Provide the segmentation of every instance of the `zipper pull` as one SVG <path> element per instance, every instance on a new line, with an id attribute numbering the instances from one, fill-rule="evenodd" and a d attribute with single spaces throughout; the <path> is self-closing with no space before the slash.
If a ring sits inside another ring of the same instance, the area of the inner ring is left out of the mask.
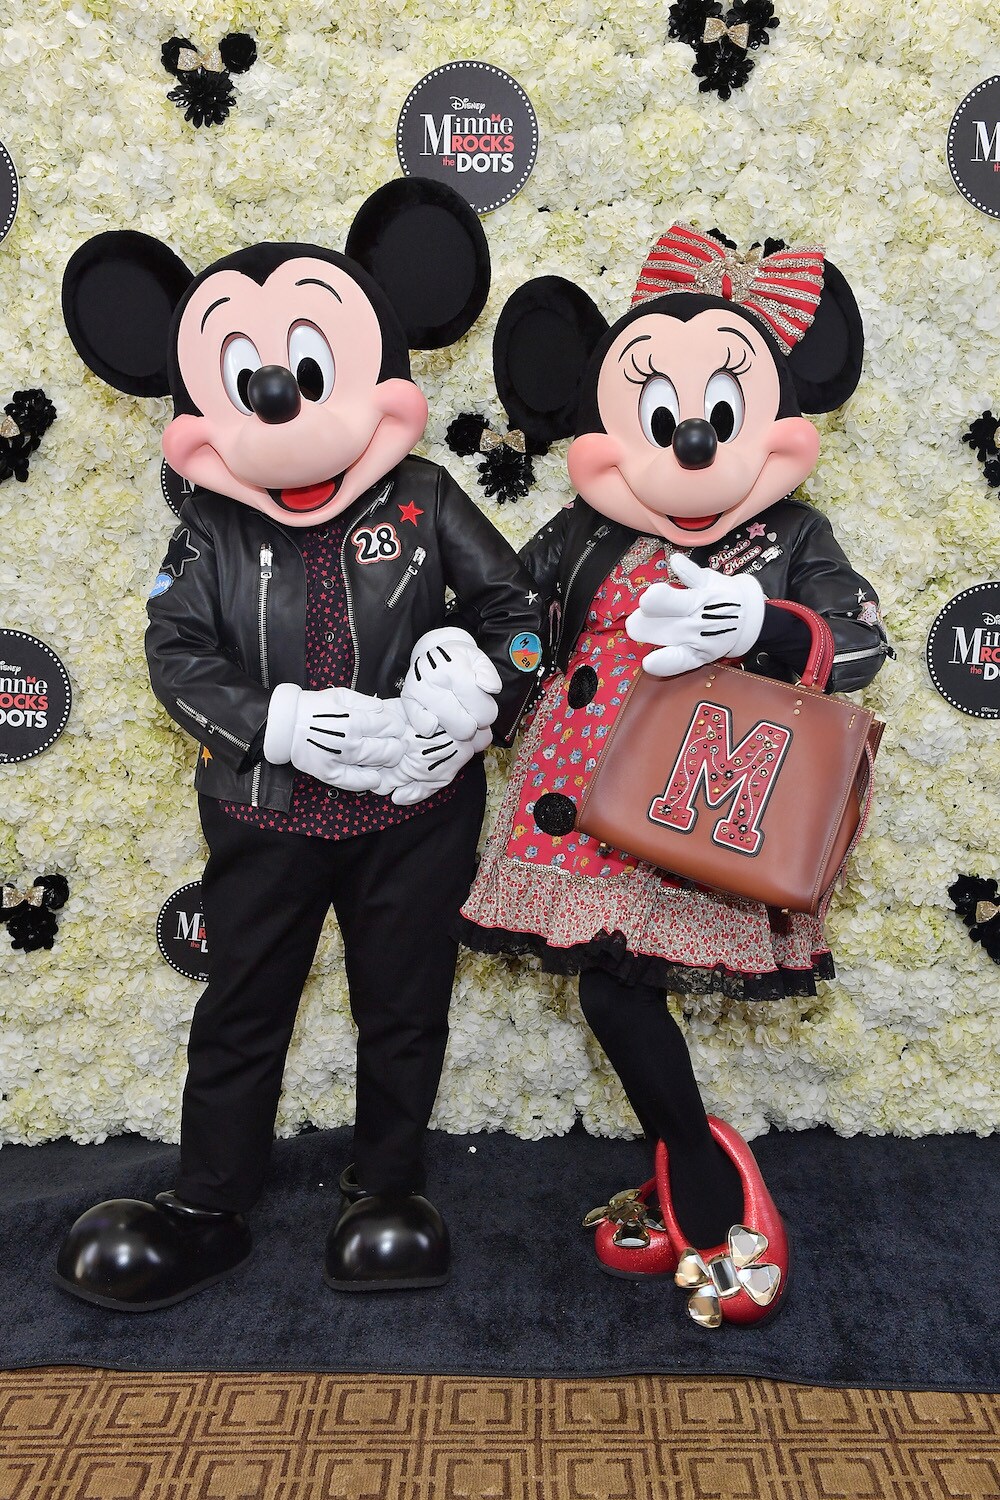
<path id="1" fill-rule="evenodd" d="M 416 547 L 407 571 L 414 575 L 425 560 L 427 555 L 425 547 Z"/>
<path id="2" fill-rule="evenodd" d="M 265 543 L 261 545 L 259 556 L 261 577 L 270 579 L 272 573 L 273 552 L 270 545 Z"/>

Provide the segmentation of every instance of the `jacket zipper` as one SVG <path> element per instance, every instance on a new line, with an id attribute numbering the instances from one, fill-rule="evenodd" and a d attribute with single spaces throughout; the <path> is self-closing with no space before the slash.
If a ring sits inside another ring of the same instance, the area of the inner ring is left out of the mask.
<path id="1" fill-rule="evenodd" d="M 571 573 L 562 596 L 562 608 L 560 622 L 560 645 L 563 621 L 567 618 L 568 603 L 571 590 L 581 569 L 598 542 L 611 531 L 610 525 L 601 525 L 592 535 L 576 563 Z"/>
<path id="2" fill-rule="evenodd" d="M 354 658 L 354 667 L 350 687 L 356 688 L 360 670 L 360 650 L 355 621 L 353 600 L 346 562 L 346 550 L 351 533 L 355 528 L 346 528 L 341 548 L 341 569 L 345 587 L 349 628 L 352 642 Z M 385 501 L 392 489 L 391 480 L 358 519 L 362 522 L 380 505 Z"/>
<path id="3" fill-rule="evenodd" d="M 386 607 L 390 609 L 394 607 L 411 581 L 417 574 L 427 556 L 426 549 L 417 546 L 404 573 L 385 601 Z"/>
<path id="4" fill-rule="evenodd" d="M 267 645 L 267 599 L 270 580 L 272 575 L 273 553 L 272 547 L 267 542 L 260 545 L 259 558 L 260 569 L 258 603 L 258 630 L 262 686 L 269 688 L 269 675 Z M 257 808 L 262 769 L 262 764 L 259 760 L 254 768 L 251 791 L 251 805 Z"/>
<path id="5" fill-rule="evenodd" d="M 210 720 L 183 700 L 176 698 L 175 702 L 177 707 L 187 714 L 202 727 L 211 731 L 230 741 L 245 752 L 249 750 L 249 744 L 243 741 L 225 729 Z"/>

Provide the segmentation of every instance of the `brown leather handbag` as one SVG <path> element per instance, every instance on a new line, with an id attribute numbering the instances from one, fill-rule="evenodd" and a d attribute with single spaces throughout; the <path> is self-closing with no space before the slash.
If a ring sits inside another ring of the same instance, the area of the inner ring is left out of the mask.
<path id="1" fill-rule="evenodd" d="M 640 671 L 609 733 L 580 806 L 576 827 L 597 839 L 680 877 L 786 910 L 824 914 L 837 877 L 863 829 L 870 801 L 874 760 L 884 727 L 870 711 L 824 693 L 835 656 L 833 638 L 827 622 L 813 611 L 788 601 L 769 601 L 807 621 L 813 643 L 801 682 L 793 686 L 721 661 L 665 680 Z"/>

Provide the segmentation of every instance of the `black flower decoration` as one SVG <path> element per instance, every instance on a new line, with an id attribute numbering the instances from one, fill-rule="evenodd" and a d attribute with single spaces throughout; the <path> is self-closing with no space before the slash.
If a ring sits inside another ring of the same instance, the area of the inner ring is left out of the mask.
<path id="1" fill-rule="evenodd" d="M 962 440 L 974 448 L 988 483 L 993 488 L 1000 488 L 1000 442 L 998 442 L 998 432 L 1000 421 L 990 410 L 986 410 L 970 423 L 970 428 L 963 436 Z"/>
<path id="2" fill-rule="evenodd" d="M 0 482 L 12 476 L 22 483 L 28 478 L 28 457 L 38 448 L 41 438 L 56 417 L 56 408 L 40 388 L 32 388 L 15 392 L 4 408 L 4 416 L 0 423 Z"/>
<path id="3" fill-rule="evenodd" d="M 675 0 L 668 11 L 668 35 L 691 46 L 696 54 L 692 72 L 700 81 L 699 88 L 701 92 L 714 91 L 726 101 L 734 89 L 743 87 L 749 78 L 755 62 L 749 53 L 770 43 L 769 32 L 780 24 L 770 0 L 739 0 L 727 9 L 716 0 Z"/>
<path id="4" fill-rule="evenodd" d="M 245 33 L 229 33 L 215 48 L 202 53 L 186 38 L 173 37 L 161 46 L 161 60 L 166 71 L 179 80 L 177 86 L 168 93 L 167 98 L 185 110 L 185 119 L 197 127 L 221 124 L 227 117 L 236 97 L 229 75 L 246 72 L 258 58 L 255 40 Z"/>
<path id="5" fill-rule="evenodd" d="M 6 923 L 12 948 L 28 953 L 42 948 L 51 949 L 59 927 L 54 913 L 64 906 L 69 896 L 69 886 L 64 876 L 56 874 L 36 878 L 28 889 L 21 890 L 12 884 L 3 884 L 0 906 L 0 923 Z"/>
<path id="6" fill-rule="evenodd" d="M 514 501 L 527 494 L 535 478 L 532 457 L 548 452 L 548 445 L 530 441 L 520 429 L 510 429 L 504 434 L 494 431 L 485 418 L 477 414 L 466 412 L 455 418 L 446 430 L 446 441 L 450 449 L 461 456 L 482 455 L 478 465 L 479 482 L 485 493 L 502 504 Z"/>
<path id="7" fill-rule="evenodd" d="M 970 938 L 981 944 L 994 963 L 1000 963 L 1000 897 L 997 880 L 974 876 L 961 875 L 948 889 L 948 893 L 959 916 L 968 929 Z"/>

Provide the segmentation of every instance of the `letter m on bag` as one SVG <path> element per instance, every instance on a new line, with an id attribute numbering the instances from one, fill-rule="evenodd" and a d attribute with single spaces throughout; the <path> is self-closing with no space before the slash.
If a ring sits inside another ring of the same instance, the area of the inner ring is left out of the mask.
<path id="1" fill-rule="evenodd" d="M 700 793 L 711 810 L 733 798 L 728 814 L 717 821 L 712 834 L 713 843 L 750 855 L 757 854 L 765 837 L 760 825 L 793 734 L 789 729 L 765 720 L 757 723 L 737 746 L 732 745 L 732 714 L 727 706 L 702 700 L 696 707 L 662 794 L 652 800 L 647 814 L 650 820 L 683 833 L 691 833 L 699 816 L 694 804 Z"/>

